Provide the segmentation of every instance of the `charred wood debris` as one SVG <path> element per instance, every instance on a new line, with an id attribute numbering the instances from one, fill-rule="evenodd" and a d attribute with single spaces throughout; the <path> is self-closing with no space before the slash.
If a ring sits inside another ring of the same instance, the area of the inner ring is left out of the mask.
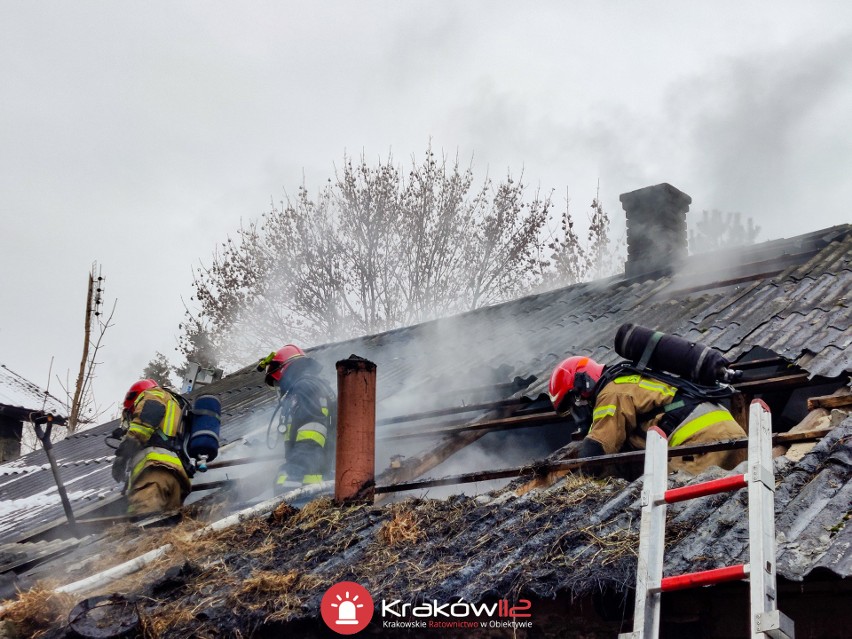
<path id="1" fill-rule="evenodd" d="M 183 510 L 178 524 L 166 517 L 164 527 L 145 528 L 120 519 L 82 550 L 85 559 L 63 564 L 62 581 L 48 575 L 4 605 L 2 617 L 12 622 L 22 637 L 66 637 L 70 614 L 82 597 L 59 594 L 53 589 L 168 543 L 173 549 L 148 568 L 84 596 L 120 593 L 132 603 L 144 637 L 272 636 L 293 624 L 316 624 L 322 594 L 337 581 L 355 581 L 386 598 L 480 602 L 506 597 L 554 598 L 561 594 L 579 597 L 602 591 L 626 593 L 635 581 L 641 482 L 618 477 L 594 478 L 582 474 L 583 466 L 642 460 L 642 452 L 577 461 L 575 441 L 533 466 L 423 480 L 417 478 L 460 448 L 495 430 L 550 423 L 557 417 L 544 408 L 530 413 L 528 399 L 445 409 L 415 418 L 446 418 L 427 427 L 405 428 L 403 418 L 380 423 L 377 438 L 419 436 L 429 429 L 446 436 L 440 446 L 387 471 L 378 479 L 376 504 L 337 505 L 328 497 L 317 498 L 298 509 L 284 502 L 268 514 L 247 519 L 234 527 L 193 540 L 191 534 L 222 515 L 228 496 L 227 489 Z M 782 543 L 797 525 L 797 515 L 815 499 L 829 500 L 844 489 L 852 474 L 852 422 L 848 380 L 831 380 L 835 393 L 825 397 L 808 397 L 806 417 L 775 437 L 779 456 L 797 442 L 811 442 L 797 455 L 776 457 L 776 515 L 779 538 L 779 576 L 800 580 L 817 550 Z M 741 559 L 748 541 L 741 512 L 744 495 L 719 495 L 669 509 L 666 571 L 709 569 Z M 777 361 L 745 364 L 743 370 L 764 370 L 764 377 L 747 375 L 738 388 L 746 397 L 763 396 L 780 408 L 798 388 L 824 389 L 827 380 L 814 379 Z M 502 489 L 477 497 L 458 495 L 444 499 L 404 498 L 404 491 L 508 477 L 513 481 Z M 849 511 L 832 514 L 838 521 L 822 521 L 830 539 L 844 530 Z M 458 416 L 475 409 L 490 411 L 488 418 L 467 422 Z M 671 483 L 682 486 L 693 478 L 675 474 Z M 745 440 L 711 446 L 743 446 Z M 704 475 L 724 475 L 724 471 L 712 469 Z"/>

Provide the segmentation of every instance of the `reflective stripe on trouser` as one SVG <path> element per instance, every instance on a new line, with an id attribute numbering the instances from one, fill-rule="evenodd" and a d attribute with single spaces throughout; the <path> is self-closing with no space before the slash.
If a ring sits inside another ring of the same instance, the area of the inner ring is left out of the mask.
<path id="1" fill-rule="evenodd" d="M 321 483 L 323 480 L 323 474 L 307 474 L 302 477 L 302 484 L 312 484 Z M 275 483 L 279 486 L 283 486 L 289 479 L 286 472 L 280 472 Z"/>
<path id="2" fill-rule="evenodd" d="M 683 422 L 673 431 L 669 437 L 669 446 L 672 447 L 680 445 L 700 431 L 724 421 L 734 421 L 733 417 L 730 412 L 717 404 L 705 402 L 696 407 Z"/>
<path id="3" fill-rule="evenodd" d="M 669 460 L 668 466 L 670 471 L 683 471 L 695 475 L 699 474 L 711 466 L 716 466 L 727 470 L 731 470 L 747 459 L 747 449 L 733 449 L 713 452 L 692 454 L 687 457 L 674 457 Z M 708 443 L 734 439 L 740 439 L 748 437 L 741 426 L 734 421 L 722 421 L 695 433 L 686 443 L 691 445 Z"/>
<path id="4" fill-rule="evenodd" d="M 288 446 L 286 453 L 286 462 L 281 468 L 275 482 L 276 488 L 282 488 L 286 481 L 298 482 L 300 481 L 304 484 L 318 483 L 323 481 L 322 471 L 325 465 L 324 460 L 324 451 L 327 438 L 327 428 L 324 424 L 317 422 L 309 422 L 300 426 L 296 432 L 292 444 Z"/>
<path id="5" fill-rule="evenodd" d="M 164 467 L 176 473 L 189 491 L 189 481 L 182 463 L 178 457 L 171 451 L 167 449 L 155 447 L 143 448 L 131 461 L 131 472 L 128 485 L 132 489 L 133 484 L 138 476 L 147 468 L 152 465 Z"/>

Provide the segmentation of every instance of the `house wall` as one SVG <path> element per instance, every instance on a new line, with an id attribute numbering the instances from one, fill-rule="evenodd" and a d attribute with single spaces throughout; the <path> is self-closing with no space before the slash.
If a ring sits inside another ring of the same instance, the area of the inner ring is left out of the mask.
<path id="1" fill-rule="evenodd" d="M 662 601 L 660 639 L 739 639 L 749 636 L 749 600 L 748 583 L 742 582 L 664 594 Z M 796 639 L 847 639 L 852 627 L 852 582 L 833 578 L 801 582 L 779 582 L 779 609 L 794 621 Z M 540 635 L 529 636 L 574 638 L 579 639 L 614 639 L 618 633 L 632 631 L 632 600 L 625 607 L 617 595 L 598 595 L 587 600 L 571 601 L 566 597 L 561 597 L 552 602 L 537 602 L 534 608 L 540 612 Z"/>
<path id="2" fill-rule="evenodd" d="M 17 459 L 21 453 L 21 443 L 23 423 L 8 416 L 0 416 L 0 463 Z"/>
<path id="3" fill-rule="evenodd" d="M 661 638 L 678 639 L 738 639 L 749 635 L 749 596 L 747 583 L 736 583 L 717 587 L 683 591 L 664 596 Z M 852 608 L 848 605 L 852 597 L 852 584 L 841 580 L 779 584 L 779 609 L 794 621 L 796 639 L 844 639 L 849 636 L 852 625 Z"/>

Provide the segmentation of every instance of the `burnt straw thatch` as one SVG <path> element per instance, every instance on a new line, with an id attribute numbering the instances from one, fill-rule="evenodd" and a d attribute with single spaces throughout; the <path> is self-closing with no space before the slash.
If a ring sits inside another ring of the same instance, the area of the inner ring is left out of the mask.
<path id="1" fill-rule="evenodd" d="M 627 593 L 635 580 L 641 482 L 568 475 L 550 487 L 518 495 L 509 489 L 483 497 L 454 496 L 444 500 L 412 499 L 382 506 L 335 506 L 329 498 L 316 499 L 298 510 L 284 503 L 269 515 L 246 520 L 238 526 L 186 544 L 179 538 L 198 526 L 196 521 L 165 534 L 176 549 L 165 559 L 142 574 L 110 586 L 109 592 L 119 591 L 136 599 L 146 637 L 264 636 L 295 622 L 317 624 L 321 597 L 330 586 L 345 579 L 363 584 L 374 598 L 479 602 L 497 599 L 579 597 L 602 591 Z M 841 577 L 848 576 L 847 553 L 852 527 L 846 525 L 852 472 L 852 418 L 847 418 L 797 463 L 780 456 L 776 461 L 776 513 L 779 550 L 778 574 L 783 580 L 800 581 L 816 570 L 829 570 Z M 746 496 L 742 492 L 714 496 L 670 507 L 667 534 L 666 574 L 713 568 L 747 560 Z M 64 631 L 61 610 L 55 600 L 48 616 L 32 600 L 50 594 L 42 588 L 19 598 L 26 606 L 5 613 L 33 636 L 60 637 Z M 689 478 L 675 475 L 673 484 L 684 484 Z M 725 474 L 713 468 L 704 477 Z M 847 505 L 827 509 L 827 503 Z M 91 574 L 92 565 L 80 569 Z"/>

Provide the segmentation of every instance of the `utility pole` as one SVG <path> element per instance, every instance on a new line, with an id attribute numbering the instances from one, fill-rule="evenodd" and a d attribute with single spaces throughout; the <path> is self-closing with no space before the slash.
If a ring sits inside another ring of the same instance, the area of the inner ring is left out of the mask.
<path id="1" fill-rule="evenodd" d="M 73 399 L 68 420 L 68 433 L 74 432 L 78 425 L 81 408 L 85 394 L 85 389 L 87 378 L 86 370 L 88 362 L 91 328 L 91 321 L 94 314 L 95 318 L 100 315 L 100 309 L 102 301 L 103 285 L 104 279 L 101 275 L 96 263 L 94 263 L 88 277 L 87 299 L 84 328 L 84 338 L 83 351 Z M 98 273 L 95 277 L 96 269 Z"/>

